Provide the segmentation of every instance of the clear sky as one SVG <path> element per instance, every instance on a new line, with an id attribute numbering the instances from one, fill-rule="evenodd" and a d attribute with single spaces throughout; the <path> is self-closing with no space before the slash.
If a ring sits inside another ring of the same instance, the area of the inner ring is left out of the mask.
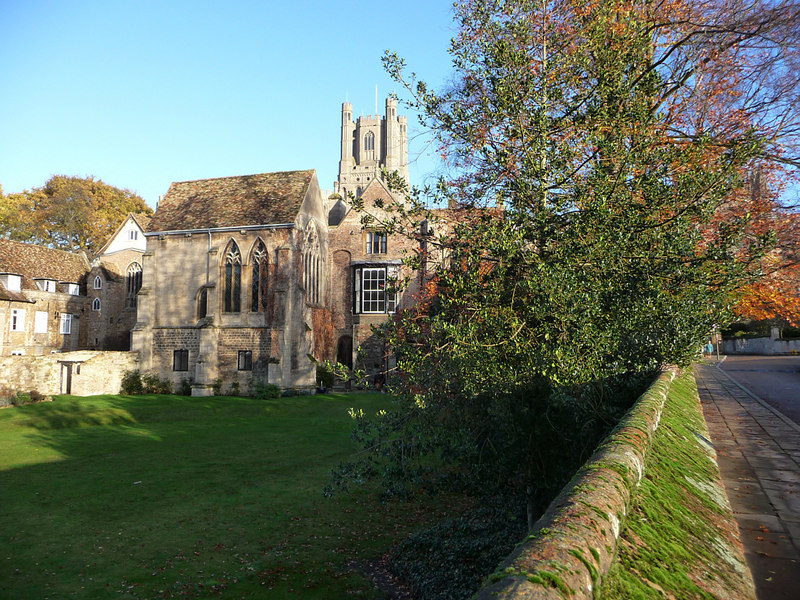
<path id="1" fill-rule="evenodd" d="M 455 30 L 448 0 L 421 0 L 357 2 L 338 0 L 253 1 L 235 0 L 0 0 L 0 183 L 7 194 L 43 185 L 52 174 L 92 175 L 112 185 L 133 190 L 153 206 L 172 181 L 178 181 L 296 169 L 316 168 L 322 189 L 331 189 L 338 169 L 341 102 L 351 101 L 356 115 L 375 113 L 375 89 L 377 84 L 379 114 L 389 92 L 402 92 L 383 71 L 380 58 L 388 48 L 406 59 L 409 67 L 436 88 L 446 82 L 451 67 L 447 49 Z M 409 117 L 411 183 L 421 184 L 438 169 L 435 150 L 411 113 Z"/>

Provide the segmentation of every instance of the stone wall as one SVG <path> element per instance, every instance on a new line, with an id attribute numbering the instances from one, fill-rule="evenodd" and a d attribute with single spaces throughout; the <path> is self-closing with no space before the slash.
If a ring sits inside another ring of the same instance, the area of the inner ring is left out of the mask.
<path id="1" fill-rule="evenodd" d="M 477 600 L 563 600 L 591 600 L 613 563 L 634 495 L 645 477 L 654 478 L 648 469 L 648 460 L 663 413 L 674 422 L 675 416 L 669 413 L 668 398 L 676 371 L 670 370 L 664 373 L 637 402 L 537 522 L 531 533 L 504 562 L 476 596 Z M 718 571 L 706 573 L 710 580 L 724 579 L 727 593 L 714 597 L 752 599 L 754 595 L 752 579 L 746 569 L 741 570 L 744 560 L 741 545 L 729 544 L 720 537 L 714 541 Z M 697 488 L 698 493 L 716 497 L 723 494 L 721 480 Z M 736 531 L 729 505 L 725 511 L 712 511 L 716 518 L 729 520 L 727 530 Z M 674 597 L 669 592 L 659 589 L 658 597 Z M 695 410 L 702 422 L 702 410 L 697 399 Z M 693 431 L 696 440 L 705 439 L 702 431 Z M 697 519 L 709 518 L 697 508 L 695 515 Z M 704 452 L 714 452 L 707 445 Z"/>
<path id="2" fill-rule="evenodd" d="M 24 356 L 0 357 L 0 390 L 6 393 L 20 391 L 27 392 L 33 390 L 48 395 L 65 394 L 69 385 L 71 395 L 119 394 L 123 372 L 138 369 L 136 352 L 78 351 L 39 356 Z"/>
<path id="3" fill-rule="evenodd" d="M 721 349 L 722 353 L 727 354 L 775 355 L 800 354 L 800 340 L 785 340 L 774 337 L 763 337 L 761 338 L 745 338 L 724 340 Z"/>

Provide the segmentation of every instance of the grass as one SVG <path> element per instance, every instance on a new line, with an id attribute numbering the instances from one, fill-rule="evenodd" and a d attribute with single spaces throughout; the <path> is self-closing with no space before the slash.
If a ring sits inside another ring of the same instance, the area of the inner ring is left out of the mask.
<path id="1" fill-rule="evenodd" d="M 747 597 L 746 569 L 741 552 L 736 550 L 737 531 L 720 482 L 719 471 L 708 442 L 708 435 L 693 376 L 690 372 L 681 375 L 672 385 L 647 461 L 645 476 L 637 490 L 619 542 L 617 556 L 595 597 L 599 600 L 632 600 L 656 598 L 685 598 L 702 599 Z"/>
<path id="2" fill-rule="evenodd" d="M 136 396 L 57 397 L 54 402 L 0 410 L 0 487 L 3 491 L 3 507 L 0 513 L 0 597 L 5 599 L 126 598 L 304 598 L 381 597 L 373 584 L 351 568 L 353 564 L 377 558 L 395 542 L 445 514 L 445 510 L 426 512 L 416 504 L 381 504 L 369 489 L 327 500 L 320 494 L 331 467 L 356 449 L 348 436 L 353 425 L 346 413 L 351 406 L 370 413 L 387 406 L 388 398 L 377 394 L 329 395 L 267 400 L 227 397 Z"/>

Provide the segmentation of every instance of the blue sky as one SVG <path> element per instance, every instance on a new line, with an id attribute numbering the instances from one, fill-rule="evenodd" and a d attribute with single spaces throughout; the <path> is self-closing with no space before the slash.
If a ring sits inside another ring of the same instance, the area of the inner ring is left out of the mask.
<path id="1" fill-rule="evenodd" d="M 395 2 L 245 1 L 0 0 L 0 183 L 7 194 L 43 185 L 52 174 L 92 175 L 118 187 L 132 189 L 153 206 L 173 181 L 309 168 L 316 169 L 322 189 L 331 189 L 338 165 L 341 102 L 348 98 L 356 115 L 375 113 L 375 85 L 380 113 L 387 93 L 403 93 L 382 70 L 380 59 L 385 49 L 395 51 L 427 82 L 437 88 L 447 81 L 450 65 L 447 49 L 454 32 L 450 2 L 440 0 Z M 410 113 L 412 183 L 421 184 L 439 169 L 435 149 Z"/>

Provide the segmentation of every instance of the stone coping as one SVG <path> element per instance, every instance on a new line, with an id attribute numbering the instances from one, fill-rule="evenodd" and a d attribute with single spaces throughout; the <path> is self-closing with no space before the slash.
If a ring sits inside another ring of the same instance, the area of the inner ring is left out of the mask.
<path id="1" fill-rule="evenodd" d="M 479 600 L 510 600 L 591 599 L 596 585 L 608 571 L 616 553 L 617 541 L 635 489 L 643 476 L 645 461 L 653 436 L 658 427 L 671 384 L 677 373 L 677 368 L 666 369 L 640 398 L 536 523 L 532 534 L 516 548 L 475 597 Z"/>

